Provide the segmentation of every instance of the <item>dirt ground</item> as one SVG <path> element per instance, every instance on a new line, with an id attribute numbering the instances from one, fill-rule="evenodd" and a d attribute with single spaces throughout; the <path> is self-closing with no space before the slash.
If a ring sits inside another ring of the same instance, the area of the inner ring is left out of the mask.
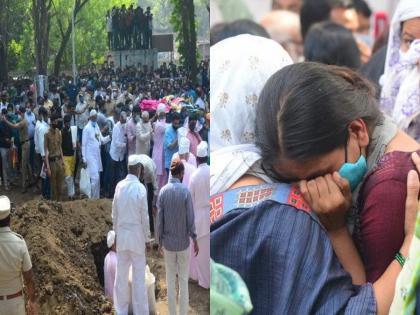
<path id="1" fill-rule="evenodd" d="M 6 194 L 15 205 L 12 215 L 12 229 L 23 236 L 27 243 L 32 260 L 38 295 L 41 315 L 67 314 L 114 314 L 112 305 L 103 295 L 103 260 L 108 250 L 106 246 L 106 234 L 112 225 L 111 218 L 111 200 L 104 199 L 93 201 L 85 199 L 60 203 L 41 200 L 40 196 L 32 191 L 22 195 L 18 189 L 6 192 L 0 186 L 0 194 Z M 158 255 L 157 251 L 153 251 L 148 254 L 147 261 L 156 279 L 155 291 L 158 315 L 168 314 L 167 305 L 164 260 Z M 209 314 L 209 290 L 203 289 L 194 283 L 189 283 L 190 301 L 190 314 Z"/>

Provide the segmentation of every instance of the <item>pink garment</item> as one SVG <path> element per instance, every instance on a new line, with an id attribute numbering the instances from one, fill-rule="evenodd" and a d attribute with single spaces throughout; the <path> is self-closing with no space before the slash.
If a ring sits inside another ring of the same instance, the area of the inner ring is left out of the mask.
<path id="1" fill-rule="evenodd" d="M 199 247 L 199 254 L 195 258 L 193 242 L 191 240 L 190 251 L 189 277 L 195 281 L 197 281 L 200 286 L 206 289 L 210 288 L 210 265 L 209 267 L 210 259 L 210 233 L 200 238 L 197 238 L 197 242 Z"/>
<path id="2" fill-rule="evenodd" d="M 136 152 L 136 123 L 134 119 L 132 118 L 128 120 L 126 124 L 126 130 L 128 141 L 128 155 L 135 154 Z"/>
<path id="3" fill-rule="evenodd" d="M 111 250 L 106 256 L 105 258 L 104 265 L 104 282 L 105 296 L 113 300 L 113 292 L 115 279 L 117 260 L 117 253 Z"/>
<path id="4" fill-rule="evenodd" d="M 187 137 L 190 141 L 190 152 L 195 156 L 197 156 L 197 147 L 202 140 L 200 135 L 199 134 L 195 132 L 190 132 L 192 131 L 188 130 Z"/>
<path id="5" fill-rule="evenodd" d="M 184 160 L 182 160 L 182 162 L 184 166 L 184 174 L 182 182 L 183 186 L 184 184 L 187 188 L 189 187 L 190 179 L 192 175 L 196 169 L 196 167 L 195 167 L 186 161 Z"/>
<path id="6" fill-rule="evenodd" d="M 153 127 L 154 131 L 153 142 L 153 149 L 152 158 L 156 165 L 156 175 L 159 176 L 165 175 L 164 156 L 163 144 L 164 140 L 164 136 L 166 125 L 166 123 L 165 118 L 154 123 Z"/>

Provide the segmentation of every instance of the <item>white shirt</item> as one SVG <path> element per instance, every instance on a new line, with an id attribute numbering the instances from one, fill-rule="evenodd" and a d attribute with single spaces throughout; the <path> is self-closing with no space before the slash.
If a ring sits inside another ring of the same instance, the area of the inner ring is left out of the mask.
<path id="1" fill-rule="evenodd" d="M 83 129 L 86 125 L 88 121 L 89 117 L 88 107 L 86 102 L 82 103 L 79 102 L 76 107 L 76 111 L 79 112 L 81 112 L 81 114 L 77 114 L 77 125 L 79 129 Z"/>
<path id="2" fill-rule="evenodd" d="M 122 125 L 119 121 L 114 127 L 112 131 L 112 138 L 110 150 L 110 154 L 111 158 L 115 161 L 122 161 L 126 152 L 127 148 L 127 141 L 125 125 Z"/>
<path id="3" fill-rule="evenodd" d="M 83 161 L 87 163 L 87 169 L 89 174 L 91 178 L 95 178 L 102 170 L 102 164 L 100 152 L 100 145 L 105 144 L 109 142 L 109 136 L 103 137 L 96 123 L 95 128 L 90 121 L 83 130 L 82 137 L 82 153 Z"/>
<path id="4" fill-rule="evenodd" d="M 145 243 L 150 240 L 150 234 L 148 210 L 146 189 L 140 182 L 136 176 L 128 174 L 126 178 L 117 184 L 112 205 L 112 214 L 113 228 L 116 232 L 117 246 L 117 251 L 129 250 L 141 255 L 145 255 Z"/>
<path id="5" fill-rule="evenodd" d="M 49 125 L 44 121 L 37 121 L 35 128 L 34 140 L 35 148 L 36 153 L 40 154 L 43 158 L 45 156 L 44 137 L 46 133 L 47 133 L 49 129 Z"/>

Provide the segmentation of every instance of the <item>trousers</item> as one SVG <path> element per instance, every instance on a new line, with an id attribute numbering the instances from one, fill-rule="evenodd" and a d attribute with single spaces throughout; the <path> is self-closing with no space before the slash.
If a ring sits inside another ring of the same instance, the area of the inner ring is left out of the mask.
<path id="1" fill-rule="evenodd" d="M 29 182 L 31 178 L 32 174 L 32 169 L 29 160 L 30 149 L 30 145 L 28 141 L 21 145 L 22 156 L 21 161 L 21 168 L 22 184 L 22 188 L 25 188 Z"/>
<path id="2" fill-rule="evenodd" d="M 9 149 L 7 148 L 0 148 L 1 160 L 2 165 L 2 169 L 3 183 L 5 187 L 8 187 L 9 185 L 8 176 L 9 170 L 8 165 L 9 167 L 8 157 L 9 159 Z"/>
<path id="3" fill-rule="evenodd" d="M 0 315 L 25 315 L 25 305 L 23 296 L 21 296 L 10 300 L 6 300 L 0 301 Z"/>
<path id="4" fill-rule="evenodd" d="M 129 273 L 130 265 L 132 268 L 132 289 L 131 296 L 133 312 L 133 315 L 148 315 L 149 313 L 147 292 L 145 282 L 145 274 L 146 258 L 144 253 L 143 255 L 130 251 L 122 250 L 117 252 L 117 264 L 114 289 L 114 303 L 117 315 L 127 315 L 128 313 L 130 297 L 129 286 Z"/>
<path id="5" fill-rule="evenodd" d="M 51 193 L 51 199 L 55 201 L 61 201 L 62 199 L 62 187 L 64 176 L 64 170 L 63 165 L 61 160 L 58 160 L 54 161 L 50 161 L 51 179 L 50 177 Z"/>
<path id="6" fill-rule="evenodd" d="M 189 259 L 189 246 L 187 249 L 179 252 L 168 251 L 164 248 L 164 254 L 166 274 L 167 290 L 168 301 L 169 311 L 169 315 L 187 315 L 188 313 L 189 298 L 188 283 Z M 178 303 L 179 305 L 179 313 L 177 312 L 176 301 L 176 275 L 178 275 L 179 295 Z"/>

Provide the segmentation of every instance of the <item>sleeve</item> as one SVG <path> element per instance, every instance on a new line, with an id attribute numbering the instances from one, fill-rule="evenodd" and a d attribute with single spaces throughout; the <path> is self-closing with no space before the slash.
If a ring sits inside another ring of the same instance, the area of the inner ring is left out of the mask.
<path id="1" fill-rule="evenodd" d="M 189 236 L 194 240 L 196 239 L 197 235 L 196 236 L 195 219 L 194 212 L 191 195 L 187 189 L 186 194 L 187 192 L 186 200 L 187 220 L 187 225 Z"/>
<path id="2" fill-rule="evenodd" d="M 45 157 L 45 149 L 44 145 L 45 139 L 45 133 L 43 129 L 42 128 L 39 132 L 39 140 L 38 138 L 39 142 L 39 146 L 40 152 L 41 157 Z"/>
<path id="3" fill-rule="evenodd" d="M 260 314 L 323 314 L 372 315 L 376 314 L 376 301 L 372 285 L 368 283 L 361 286 L 353 286 L 351 277 L 342 267 L 334 252 L 327 234 L 318 221 L 306 212 L 284 205 L 268 201 L 261 203 L 250 211 L 233 210 L 218 222 L 212 224 L 210 247 L 212 259 L 233 269 L 239 273 L 247 285 L 254 307 L 254 312 Z"/>
<path id="4" fill-rule="evenodd" d="M 122 137 L 123 139 L 123 135 L 121 135 L 121 130 L 118 128 L 114 128 L 113 130 L 112 137 L 112 141 L 114 141 L 116 146 L 119 148 L 125 148 L 127 144 L 124 142 L 119 141 Z"/>
<path id="5" fill-rule="evenodd" d="M 83 127 L 82 136 L 82 154 L 83 162 L 87 163 L 86 156 L 86 147 L 88 139 L 88 131 L 86 125 L 84 129 Z"/>
<path id="6" fill-rule="evenodd" d="M 118 184 L 115 190 L 114 198 L 112 204 L 112 212 L 111 216 L 113 225 L 113 230 L 116 231 L 116 228 L 118 224 L 118 219 L 117 202 L 118 198 L 116 198 L 119 194 L 119 189 Z"/>
<path id="7" fill-rule="evenodd" d="M 39 152 L 38 139 L 39 127 L 37 126 L 35 127 L 34 140 L 34 146 L 37 152 L 38 150 Z"/>
<path id="8" fill-rule="evenodd" d="M 47 155 L 48 153 L 48 133 L 45 133 L 44 136 L 44 155 Z"/>
<path id="9" fill-rule="evenodd" d="M 161 199 L 162 199 L 162 189 L 158 196 L 157 201 L 158 214 L 157 217 L 157 223 L 158 237 L 159 237 L 158 241 L 160 246 L 162 246 L 163 237 L 164 225 L 164 206 Z"/>
<path id="10" fill-rule="evenodd" d="M 29 271 L 32 267 L 32 265 L 30 257 L 27 246 L 25 241 L 23 239 L 22 254 L 22 268 L 23 272 L 25 272 Z"/>
<path id="11" fill-rule="evenodd" d="M 395 180 L 386 180 L 370 187 L 363 204 L 363 208 L 360 215 L 360 251 L 366 268 L 367 282 L 375 282 L 383 273 L 392 261 L 402 245 L 404 238 L 405 203 L 406 193 L 406 184 L 401 181 Z"/>
<path id="12" fill-rule="evenodd" d="M 136 128 L 132 128 L 132 124 L 131 121 L 127 129 L 127 137 L 130 142 L 134 140 L 136 137 Z"/>
<path id="13" fill-rule="evenodd" d="M 164 136 L 164 149 L 168 149 L 168 146 L 172 143 L 170 134 L 167 129 L 165 129 Z"/>
<path id="14" fill-rule="evenodd" d="M 142 192 L 140 195 L 140 200 L 139 200 L 141 212 L 141 216 L 143 232 L 145 240 L 145 242 L 149 242 L 151 237 L 150 236 L 150 226 L 148 210 L 147 197 L 146 189 L 142 186 Z"/>

